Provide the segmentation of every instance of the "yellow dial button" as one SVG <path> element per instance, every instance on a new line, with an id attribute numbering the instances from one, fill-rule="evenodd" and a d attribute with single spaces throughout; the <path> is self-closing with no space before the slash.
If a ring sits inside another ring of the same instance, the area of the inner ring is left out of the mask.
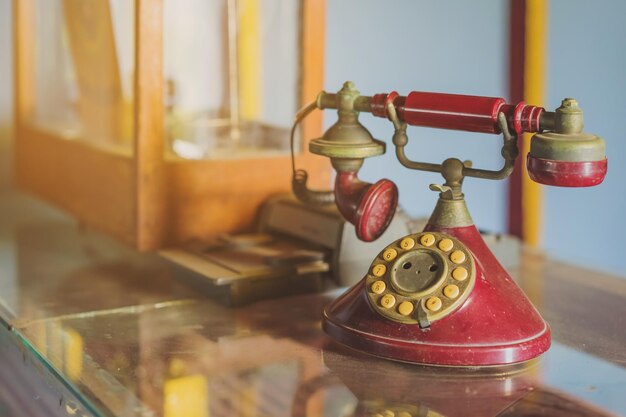
<path id="1" fill-rule="evenodd" d="M 380 277 L 384 275 L 386 271 L 386 266 L 383 264 L 376 264 L 372 269 L 372 274 L 377 277 Z"/>
<path id="2" fill-rule="evenodd" d="M 387 294 L 380 298 L 380 304 L 385 308 L 390 308 L 394 306 L 396 302 L 396 300 L 394 296 L 390 294 Z"/>
<path id="3" fill-rule="evenodd" d="M 430 234 L 424 234 L 420 239 L 420 243 L 424 246 L 428 247 L 432 246 L 435 242 L 435 238 L 434 235 Z"/>
<path id="4" fill-rule="evenodd" d="M 445 287 L 444 286 L 443 292 L 445 296 L 451 299 L 458 297 L 460 291 L 459 290 L 458 286 L 452 284 Z"/>
<path id="5" fill-rule="evenodd" d="M 402 239 L 400 243 L 400 246 L 402 249 L 409 250 L 413 248 L 415 244 L 415 240 L 409 237 Z"/>
<path id="6" fill-rule="evenodd" d="M 450 256 L 450 260 L 454 263 L 459 264 L 464 262 L 466 258 L 466 257 L 465 253 L 459 250 L 455 250 L 457 251 L 452 252 Z"/>
<path id="7" fill-rule="evenodd" d="M 398 415 L 398 417 L 413 417 L 409 412 L 405 411 L 401 411 Z"/>
<path id="8" fill-rule="evenodd" d="M 438 246 L 442 251 L 446 252 L 452 249 L 454 245 L 452 240 L 447 238 L 443 238 L 439 243 Z"/>
<path id="9" fill-rule="evenodd" d="M 371 286 L 371 289 L 373 293 L 377 294 L 381 294 L 385 291 L 386 287 L 386 285 L 384 281 L 378 280 L 379 281 L 375 281 Z"/>
<path id="10" fill-rule="evenodd" d="M 391 247 L 383 252 L 383 259 L 387 260 L 385 261 L 390 261 L 396 258 L 397 254 L 397 251 Z"/>
<path id="11" fill-rule="evenodd" d="M 441 309 L 442 305 L 442 302 L 440 298 L 436 297 L 430 297 L 426 302 L 426 306 L 428 310 L 435 312 Z"/>
<path id="12" fill-rule="evenodd" d="M 456 267 L 452 272 L 452 276 L 455 280 L 460 281 L 464 281 L 468 276 L 468 272 L 466 268 L 460 267 Z"/>
<path id="13" fill-rule="evenodd" d="M 391 410 L 384 410 L 382 413 L 383 416 L 386 417 L 395 417 L 395 413 Z"/>
<path id="14" fill-rule="evenodd" d="M 398 307 L 398 312 L 402 315 L 406 316 L 410 315 L 413 312 L 414 308 L 414 304 L 408 301 L 403 301 L 405 302 L 400 303 Z"/>

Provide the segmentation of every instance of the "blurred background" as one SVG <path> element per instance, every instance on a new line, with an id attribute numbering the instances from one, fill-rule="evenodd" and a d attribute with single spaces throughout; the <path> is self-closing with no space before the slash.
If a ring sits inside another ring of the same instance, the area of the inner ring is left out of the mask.
<path id="1" fill-rule="evenodd" d="M 303 77 L 297 41 L 303 36 L 298 23 L 303 17 L 295 2 L 272 0 L 260 1 L 259 21 L 239 15 L 238 22 L 227 21 L 229 2 L 186 1 L 178 3 L 164 1 L 163 60 L 165 158 L 190 161 L 230 160 L 235 169 L 244 170 L 243 159 L 252 155 L 270 159 L 288 152 L 288 130 L 298 105 L 315 97 L 315 91 L 297 87 Z M 626 3 L 619 0 L 604 0 L 602 4 L 581 0 L 550 0 L 542 3 L 545 26 L 530 36 L 544 47 L 542 55 L 532 57 L 535 68 L 525 70 L 540 74 L 540 104 L 553 111 L 564 97 L 575 97 L 585 113 L 586 130 L 605 138 L 610 168 L 604 184 L 586 189 L 542 187 L 537 210 L 525 214 L 539 219 L 535 247 L 556 259 L 626 277 L 623 260 L 626 200 L 620 181 L 626 178 L 626 144 L 621 138 L 620 124 L 626 111 L 626 45 L 626 28 L 621 21 L 626 12 Z M 363 95 L 394 91 L 404 94 L 417 90 L 511 98 L 511 77 L 525 69 L 511 67 L 511 55 L 516 44 L 510 41 L 515 1 L 481 0 L 470 2 L 461 0 L 425 1 L 327 0 L 323 18 L 323 89 L 336 92 L 346 80 L 354 81 Z M 133 75 L 143 69 L 134 66 L 135 12 L 131 2 L 111 0 L 103 3 L 110 15 L 111 39 L 88 38 L 89 28 L 76 23 L 87 13 L 76 5 L 74 15 L 60 7 L 60 1 L 35 1 L 35 25 L 29 28 L 34 39 L 33 79 L 37 97 L 30 115 L 32 125 L 67 138 L 90 137 L 96 147 L 105 147 L 114 155 L 133 155 L 139 149 L 130 138 L 137 132 L 132 108 L 143 105 L 133 86 Z M 437 163 L 450 156 L 473 160 L 475 166 L 498 169 L 501 164 L 499 136 L 410 127 L 408 154 L 413 158 Z M 0 185 L 11 188 L 16 170 L 12 149 L 15 82 L 13 1 L 0 0 Z M 385 176 L 399 184 L 402 208 L 413 217 L 429 216 L 437 198 L 427 185 L 441 182 L 439 175 L 407 171 L 389 151 L 385 156 L 367 160 L 361 173 L 362 179 L 374 182 Z M 501 233 L 511 232 L 508 182 L 469 179 L 465 182 L 465 193 L 475 222 L 481 229 Z M 387 121 L 364 115 L 360 119 L 375 137 L 390 143 L 392 128 Z M 100 101 L 83 99 L 88 88 L 97 88 L 92 80 L 107 86 L 106 109 Z M 97 57 L 76 53 L 76 42 L 97 42 Z M 289 184 L 289 164 L 268 175 Z M 227 39 L 233 30 L 240 31 L 235 43 L 210 41 L 219 37 Z M 202 182 L 183 179 L 196 194 L 201 192 Z M 172 209 L 182 217 L 199 216 L 193 209 Z M 17 171 L 38 171 L 37 158 Z M 335 115 L 325 111 L 323 126 L 331 126 Z M 71 68 L 95 66 L 90 76 Z M 184 168 L 177 164 L 174 178 L 184 177 Z M 244 69 L 234 74 L 232 62 L 238 62 Z M 29 177 L 24 181 L 33 192 L 35 180 Z M 166 195 L 168 199 L 178 199 L 176 190 Z M 106 61 L 119 71 L 107 71 Z M 132 187 L 118 195 L 130 196 Z M 265 170 L 247 175 L 261 176 Z M 127 221 L 121 216 L 117 226 Z"/>

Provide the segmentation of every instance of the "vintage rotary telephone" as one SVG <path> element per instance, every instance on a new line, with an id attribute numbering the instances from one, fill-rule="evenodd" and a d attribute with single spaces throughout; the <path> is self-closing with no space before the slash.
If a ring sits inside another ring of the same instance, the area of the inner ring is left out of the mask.
<path id="1" fill-rule="evenodd" d="M 357 236 L 366 241 L 374 240 L 382 234 L 395 212 L 398 199 L 397 186 L 385 178 L 372 185 L 358 180 L 357 173 L 365 158 L 385 153 L 385 143 L 374 139 L 358 119 L 359 111 L 390 119 L 394 127 L 393 142 L 399 162 L 410 169 L 441 173 L 445 179 L 444 185 L 430 185 L 431 190 L 439 191 L 439 200 L 423 232 L 404 236 L 388 245 L 373 261 L 366 277 L 325 308 L 323 325 L 327 333 L 341 343 L 372 354 L 401 361 L 450 366 L 481 366 L 510 364 L 529 360 L 546 351 L 550 344 L 550 329 L 531 303 L 485 245 L 468 212 L 461 188 L 464 178 L 503 179 L 511 174 L 518 153 L 517 137 L 524 132 L 535 132 L 527 159 L 528 173 L 533 180 L 542 184 L 571 187 L 593 186 L 603 182 L 607 169 L 604 140 L 594 135 L 583 133 L 583 113 L 574 99 L 565 99 L 555 113 L 525 103 L 509 104 L 500 98 L 417 92 L 402 97 L 395 92 L 362 97 L 350 81 L 336 94 L 321 92 L 316 99 L 297 114 L 292 136 L 299 122 L 315 109 L 338 109 L 338 120 L 321 138 L 312 140 L 309 145 L 310 152 L 329 157 L 337 173 L 334 191 L 312 191 L 306 187 L 307 173 L 293 167 L 293 192 L 300 200 L 313 204 L 335 203 L 344 217 L 355 225 Z M 404 149 L 408 142 L 407 125 L 497 134 L 502 133 L 504 166 L 498 171 L 473 168 L 470 163 L 451 158 L 439 164 L 417 162 L 407 159 Z"/>

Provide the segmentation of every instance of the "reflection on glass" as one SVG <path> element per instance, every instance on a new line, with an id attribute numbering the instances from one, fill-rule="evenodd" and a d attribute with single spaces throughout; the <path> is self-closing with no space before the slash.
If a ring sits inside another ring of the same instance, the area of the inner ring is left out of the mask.
<path id="1" fill-rule="evenodd" d="M 52 366 L 84 402 L 94 406 L 90 411 L 99 416 L 127 416 L 204 417 L 227 416 L 318 417 L 324 416 L 367 417 L 469 416 L 571 415 L 571 409 L 581 416 L 608 417 L 613 415 L 600 408 L 619 409 L 625 371 L 616 364 L 604 364 L 598 372 L 598 358 L 589 362 L 589 355 L 578 352 L 563 356 L 562 347 L 557 344 L 541 359 L 511 366 L 478 368 L 431 367 L 392 362 L 330 343 L 320 327 L 320 298 L 310 296 L 268 301 L 237 310 L 207 301 L 172 302 L 66 315 L 62 317 L 30 321 L 15 329 L 43 360 Z M 605 402 L 599 408 L 555 389 L 548 383 L 566 367 L 577 370 L 560 389 L 576 391 L 593 381 L 598 394 L 587 393 L 588 401 Z M 589 376 L 602 371 L 597 380 Z"/>
<path id="2" fill-rule="evenodd" d="M 287 152 L 288 148 L 288 134 L 293 116 L 297 109 L 299 93 L 299 52 L 300 2 L 287 0 L 166 0 L 164 4 L 164 57 L 166 128 L 170 152 L 179 157 L 191 159 L 243 157 Z"/>
<path id="3" fill-rule="evenodd" d="M 37 0 L 35 10 L 35 104 L 34 121 L 39 127 L 69 138 L 80 139 L 101 147 L 128 153 L 132 151 L 132 117 L 134 57 L 134 2 L 122 0 Z"/>
<path id="4" fill-rule="evenodd" d="M 95 415 L 187 417 L 228 416 L 261 416 L 288 417 L 292 415 L 298 389 L 308 379 L 324 371 L 318 352 L 289 338 L 249 334 L 244 323 L 238 323 L 233 311 L 223 306 L 185 302 L 156 307 L 118 309 L 102 314 L 76 314 L 57 319 L 33 321 L 18 330 L 46 361 L 76 388 L 76 392 L 85 397 L 88 403 L 101 405 Z M 345 406 L 346 398 L 334 396 L 338 406 Z M 318 410 L 328 408 L 318 403 Z M 343 396 L 353 397 L 346 391 Z"/>

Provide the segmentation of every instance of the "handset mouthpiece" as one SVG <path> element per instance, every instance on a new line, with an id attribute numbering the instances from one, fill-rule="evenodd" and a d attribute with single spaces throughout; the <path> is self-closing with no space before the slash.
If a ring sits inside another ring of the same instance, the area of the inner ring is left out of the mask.
<path id="1" fill-rule="evenodd" d="M 357 237 L 362 241 L 369 242 L 376 240 L 385 232 L 396 212 L 398 201 L 398 190 L 395 184 L 387 179 L 382 179 L 373 184 L 359 180 L 356 172 L 338 172 L 335 183 L 335 200 L 337 207 L 345 219 L 354 225 Z"/>

